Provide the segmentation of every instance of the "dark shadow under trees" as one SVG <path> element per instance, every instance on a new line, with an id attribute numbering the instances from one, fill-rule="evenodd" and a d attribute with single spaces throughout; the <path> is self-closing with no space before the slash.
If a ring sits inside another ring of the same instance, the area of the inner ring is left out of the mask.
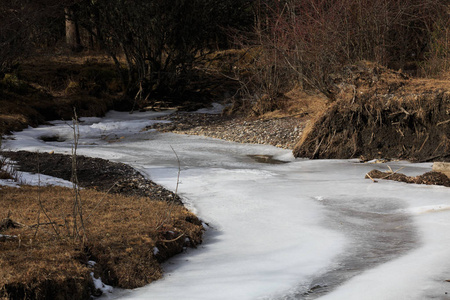
<path id="1" fill-rule="evenodd" d="M 169 1 L 163 0 L 147 1 L 101 0 L 92 2 L 88 5 L 79 5 L 78 12 L 78 19 L 83 27 L 96 36 L 97 40 L 115 61 L 118 68 L 122 67 L 119 62 L 121 54 L 125 57 L 126 71 L 123 75 L 128 87 L 128 94 L 142 98 L 152 97 L 160 95 L 181 95 L 192 77 L 194 63 L 208 53 L 224 46 L 227 42 L 226 30 L 230 27 L 244 26 L 249 23 L 250 0 L 183 0 Z"/>

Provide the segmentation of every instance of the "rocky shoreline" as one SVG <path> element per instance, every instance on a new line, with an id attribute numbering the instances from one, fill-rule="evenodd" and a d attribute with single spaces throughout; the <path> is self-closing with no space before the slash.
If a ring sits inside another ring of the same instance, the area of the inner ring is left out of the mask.
<path id="1" fill-rule="evenodd" d="M 293 149 L 302 133 L 306 123 L 304 118 L 307 114 L 300 114 L 292 116 L 264 119 L 253 119 L 237 116 L 232 117 L 215 114 L 178 112 L 158 119 L 163 120 L 172 121 L 169 123 L 158 123 L 146 128 L 147 130 L 154 129 L 163 132 L 171 132 L 179 134 L 199 135 L 236 142 L 243 143 L 265 144 L 287 149 Z"/>

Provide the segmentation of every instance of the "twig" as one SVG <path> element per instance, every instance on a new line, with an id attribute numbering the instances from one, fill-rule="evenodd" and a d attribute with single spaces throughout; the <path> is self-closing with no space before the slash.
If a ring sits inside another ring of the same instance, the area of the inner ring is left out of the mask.
<path id="1" fill-rule="evenodd" d="M 38 159 L 37 163 L 38 165 L 38 202 L 41 209 L 48 221 L 49 221 L 48 224 L 51 224 L 53 229 L 58 237 L 60 236 L 59 232 L 54 224 L 55 224 L 51 219 L 49 215 L 47 214 L 46 209 L 45 209 L 41 200 L 41 186 L 40 175 L 39 152 L 37 153 Z M 37 227 L 35 232 L 34 237 L 35 238 L 39 229 L 40 221 L 40 213 L 38 213 L 38 220 Z"/>
<path id="2" fill-rule="evenodd" d="M 81 240 L 84 245 L 87 239 L 86 232 L 84 224 L 82 206 L 81 196 L 79 190 L 79 184 L 77 174 L 77 151 L 79 136 L 80 136 L 79 129 L 77 113 L 75 108 L 73 109 L 74 115 L 72 120 L 73 124 L 72 126 L 73 132 L 74 142 L 72 148 L 72 184 L 74 193 L 73 214 L 73 236 L 75 239 L 80 238 L 80 228 L 83 235 Z M 77 222 L 78 217 L 80 222 L 80 227 L 78 227 Z"/>
<path id="3" fill-rule="evenodd" d="M 400 105 L 400 110 L 407 115 L 409 115 L 411 114 L 407 111 L 401 106 Z"/>
<path id="4" fill-rule="evenodd" d="M 171 240 L 160 240 L 163 242 L 168 243 L 173 242 L 179 239 L 184 236 L 186 235 L 183 233 L 181 235 L 176 238 L 175 238 Z"/>
<path id="5" fill-rule="evenodd" d="M 401 168 L 384 177 L 380 178 L 381 179 L 385 179 L 395 174 L 401 170 L 405 168 L 403 167 L 401 167 Z M 392 172 L 392 169 L 391 170 Z"/>
<path id="6" fill-rule="evenodd" d="M 177 160 L 178 168 L 177 180 L 175 194 L 177 194 L 179 184 L 179 180 L 181 171 L 181 166 L 179 158 L 177 154 L 171 145 L 170 146 L 170 147 L 175 155 Z"/>
<path id="7" fill-rule="evenodd" d="M 140 102 L 142 99 L 143 88 L 142 85 L 142 81 L 140 81 L 139 84 L 139 90 L 136 95 L 134 99 L 133 105 L 131 110 L 130 113 L 131 114 L 133 114 L 136 103 L 138 98 L 139 98 Z"/>
<path id="8" fill-rule="evenodd" d="M 378 181 L 373 179 L 369 174 L 370 173 L 366 173 L 366 176 L 371 179 L 374 183 L 377 183 Z"/>
<path id="9" fill-rule="evenodd" d="M 450 122 L 450 119 L 448 119 L 448 120 L 440 122 L 437 123 L 437 126 L 445 124 Z"/>
<path id="10" fill-rule="evenodd" d="M 422 144 L 418 152 L 422 152 L 421 151 L 423 148 L 425 144 L 429 138 L 429 133 L 426 138 Z"/>
<path id="11" fill-rule="evenodd" d="M 325 137 L 322 137 L 321 141 L 320 141 L 315 150 L 312 156 L 312 158 L 315 158 L 317 153 L 318 152 L 321 145 Z"/>
<path id="12" fill-rule="evenodd" d="M 116 186 L 119 181 L 116 181 L 106 192 L 105 194 L 96 205 L 91 211 L 89 215 L 84 219 L 86 223 L 88 221 L 92 214 L 103 201 L 106 197 L 107 193 L 108 195 L 110 191 Z"/>
<path id="13" fill-rule="evenodd" d="M 159 225 L 157 225 L 156 230 L 159 230 L 166 222 L 171 216 L 173 208 L 175 204 L 175 199 L 173 199 L 169 206 L 166 217 L 165 218 L 161 220 Z M 175 195 L 177 195 L 179 183 L 179 181 L 181 170 L 181 165 L 180 160 L 177 154 L 171 145 L 170 146 L 176 157 L 178 166 L 177 182 L 176 184 Z"/>
<path id="14" fill-rule="evenodd" d="M 38 227 L 42 225 L 54 225 L 58 223 L 55 222 L 48 222 L 44 223 L 39 223 L 28 226 L 27 227 L 31 228 Z"/>

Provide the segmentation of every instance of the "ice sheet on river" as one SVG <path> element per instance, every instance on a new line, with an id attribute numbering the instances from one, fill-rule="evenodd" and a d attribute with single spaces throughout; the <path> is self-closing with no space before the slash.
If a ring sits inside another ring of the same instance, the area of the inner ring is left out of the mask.
<path id="1" fill-rule="evenodd" d="M 441 187 L 409 185 L 403 183 L 382 181 L 375 183 L 363 177 L 372 168 L 387 169 L 387 164 L 361 164 L 352 160 L 315 161 L 294 159 L 289 151 L 261 145 L 246 145 L 195 136 L 141 132 L 141 128 L 153 122 L 151 113 L 122 114 L 114 112 L 101 119 L 88 119 L 80 125 L 81 138 L 78 153 L 128 163 L 167 188 L 175 190 L 178 165 L 170 146 L 174 148 L 181 160 L 181 180 L 178 191 L 191 209 L 209 225 L 203 245 L 173 259 L 165 265 L 165 279 L 133 291 L 118 291 L 109 296 L 124 299 L 370 299 L 446 299 L 450 286 L 445 280 L 450 278 L 450 189 Z M 58 122 L 53 126 L 26 130 L 15 135 L 16 140 L 7 142 L 7 147 L 13 149 L 65 152 L 71 153 L 70 131 L 65 124 Z M 405 167 L 402 171 L 408 175 L 417 175 L 431 170 L 431 164 L 413 164 L 398 162 L 388 164 L 393 169 Z M 290 163 L 282 164 L 266 164 L 253 160 L 250 155 L 266 155 Z M 39 136 L 55 134 L 66 136 L 59 142 L 43 142 Z M 118 135 L 113 141 L 106 139 L 105 135 Z"/>

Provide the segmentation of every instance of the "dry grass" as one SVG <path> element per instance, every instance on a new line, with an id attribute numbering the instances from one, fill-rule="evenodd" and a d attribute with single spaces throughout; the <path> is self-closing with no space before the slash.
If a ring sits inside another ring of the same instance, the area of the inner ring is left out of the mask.
<path id="1" fill-rule="evenodd" d="M 4 78 L 0 78 L 0 135 L 13 131 L 21 130 L 29 125 L 36 126 L 49 120 L 60 119 L 70 119 L 73 112 L 72 108 L 76 106 L 79 116 L 101 116 L 109 109 L 113 108 L 123 96 L 123 87 L 114 65 L 104 55 L 86 56 L 45 55 L 34 57 L 28 61 L 23 62 L 14 73 L 5 74 Z"/>
<path id="2" fill-rule="evenodd" d="M 203 228 L 197 218 L 182 206 L 156 201 L 146 198 L 138 198 L 107 194 L 85 189 L 81 191 L 85 223 L 88 239 L 87 247 L 83 249 L 73 240 L 71 226 L 73 198 L 71 189 L 56 187 L 36 187 L 24 186 L 20 188 L 1 187 L 0 194 L 3 210 L 0 219 L 9 218 L 22 226 L 1 231 L 0 234 L 16 236 L 14 240 L 0 241 L 0 296 L 6 297 L 6 293 L 19 295 L 23 290 L 43 296 L 49 285 L 53 285 L 64 291 L 68 284 L 74 284 L 71 279 L 79 279 L 76 285 L 81 289 L 77 294 L 84 295 L 83 289 L 89 290 L 89 274 L 92 270 L 86 264 L 88 260 L 96 260 L 95 272 L 104 282 L 126 288 L 141 286 L 163 276 L 158 262 L 182 250 L 188 237 L 192 247 L 201 242 L 201 235 Z M 39 196 L 45 208 L 50 220 L 45 217 L 38 203 Z M 156 256 L 153 252 L 155 246 L 161 251 Z M 38 223 L 51 223 L 55 224 L 46 224 L 38 226 Z M 167 241 L 181 237 L 174 241 Z"/>

